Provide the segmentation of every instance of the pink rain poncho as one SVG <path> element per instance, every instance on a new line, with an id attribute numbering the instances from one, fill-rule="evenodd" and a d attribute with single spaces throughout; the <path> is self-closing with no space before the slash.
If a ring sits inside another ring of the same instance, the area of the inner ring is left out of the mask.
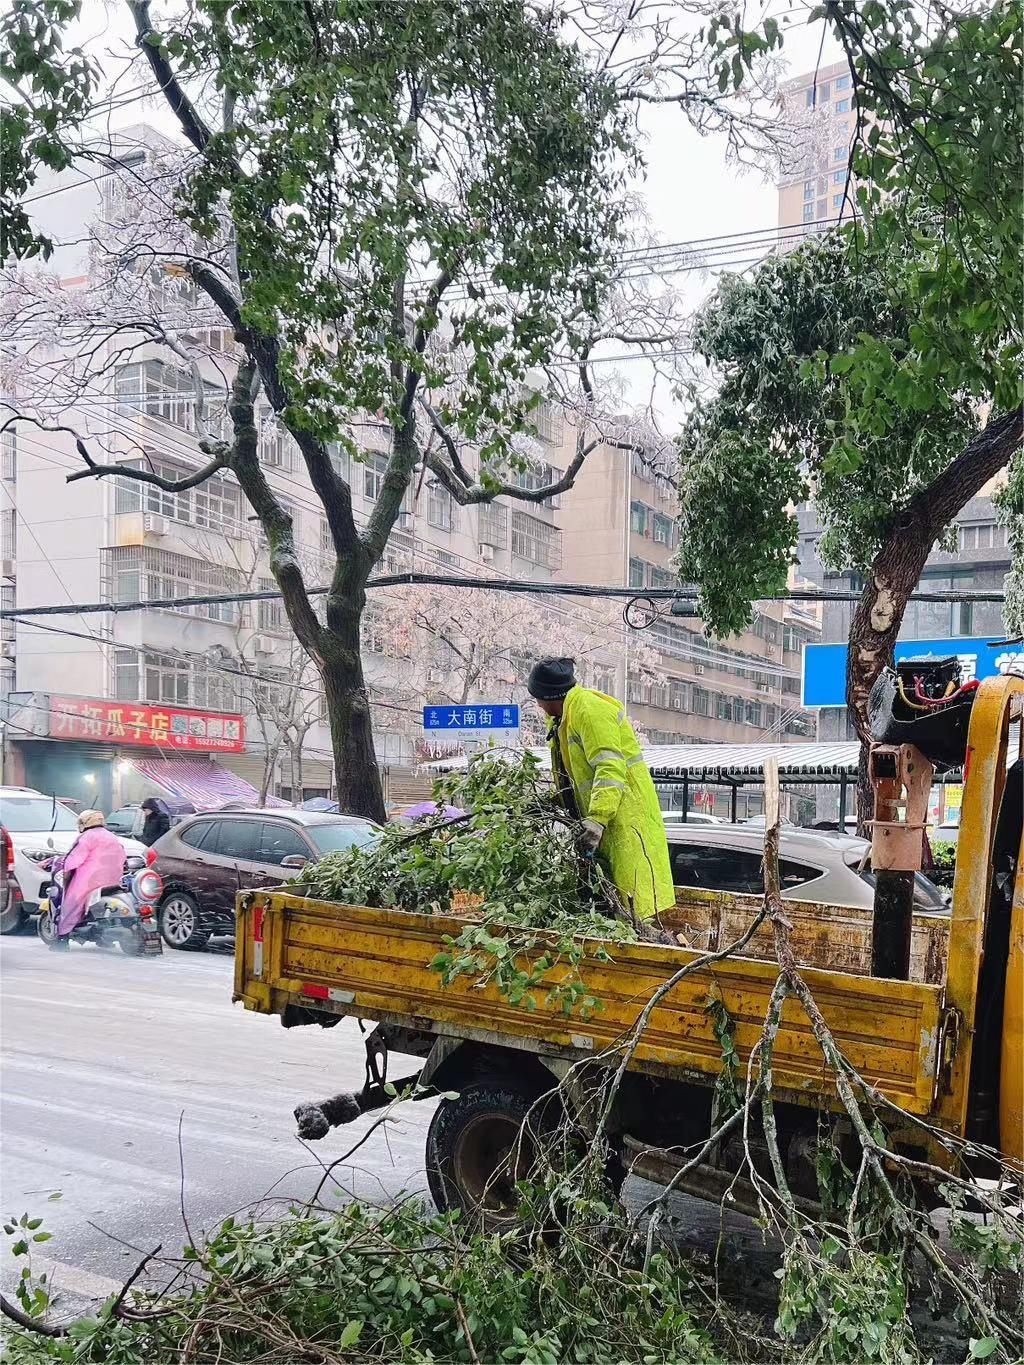
<path id="1" fill-rule="evenodd" d="M 125 849 L 120 840 L 104 827 L 99 826 L 83 832 L 63 861 L 65 889 L 58 932 L 61 937 L 69 934 L 81 921 L 94 894 L 102 888 L 120 884 L 124 873 Z"/>

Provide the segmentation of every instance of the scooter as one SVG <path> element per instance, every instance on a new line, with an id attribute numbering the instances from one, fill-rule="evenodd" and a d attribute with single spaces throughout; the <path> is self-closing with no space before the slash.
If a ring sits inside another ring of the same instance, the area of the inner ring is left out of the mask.
<path id="1" fill-rule="evenodd" d="M 119 886 L 102 888 L 90 903 L 85 915 L 69 936 L 69 940 L 80 943 L 94 943 L 102 947 L 118 946 L 125 954 L 135 956 L 162 954 L 163 948 L 155 913 L 163 888 L 162 878 L 139 857 L 128 857 L 125 863 L 124 875 Z M 63 857 L 51 859 L 47 866 L 52 878 L 41 901 L 37 930 L 40 939 L 49 946 L 55 944 L 64 890 Z"/>

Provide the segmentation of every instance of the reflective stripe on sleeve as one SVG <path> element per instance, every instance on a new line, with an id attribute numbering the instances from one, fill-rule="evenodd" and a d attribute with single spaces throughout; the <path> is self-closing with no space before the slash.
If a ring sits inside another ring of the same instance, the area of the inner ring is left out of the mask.
<path id="1" fill-rule="evenodd" d="M 602 778 L 595 781 L 592 786 L 592 790 L 603 789 L 607 788 L 614 789 L 625 790 L 625 782 L 621 780 L 612 778 Z"/>
<path id="2" fill-rule="evenodd" d="M 644 761 L 642 753 L 637 755 L 626 760 L 626 767 L 628 768 Z"/>
<path id="3" fill-rule="evenodd" d="M 596 752 L 591 762 L 596 763 L 607 760 L 617 760 L 622 761 L 623 755 L 621 751 L 612 749 L 603 749 Z"/>

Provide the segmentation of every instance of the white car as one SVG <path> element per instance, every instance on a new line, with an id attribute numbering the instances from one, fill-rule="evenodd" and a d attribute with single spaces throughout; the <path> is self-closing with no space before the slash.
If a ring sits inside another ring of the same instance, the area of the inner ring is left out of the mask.
<path id="1" fill-rule="evenodd" d="M 870 844 L 859 837 L 783 825 L 780 829 L 780 879 L 783 898 L 870 909 L 873 905 L 874 885 L 870 862 Z M 758 896 L 763 892 L 762 860 L 764 837 L 763 825 L 691 825 L 687 822 L 666 823 L 674 884 Z M 948 914 L 947 901 L 938 887 L 920 872 L 915 877 L 914 905 L 916 909 Z"/>
<path id="2" fill-rule="evenodd" d="M 77 838 L 79 831 L 75 813 L 53 797 L 28 788 L 0 787 L 0 824 L 8 831 L 14 850 L 14 876 L 23 898 L 19 915 L 7 915 L 0 928 L 3 933 L 15 932 L 26 918 L 37 913 L 43 887 L 49 882 L 49 874 L 41 867 L 41 861 L 55 854 L 68 853 Z M 145 857 L 147 847 L 135 840 L 121 837 L 126 856 Z"/>

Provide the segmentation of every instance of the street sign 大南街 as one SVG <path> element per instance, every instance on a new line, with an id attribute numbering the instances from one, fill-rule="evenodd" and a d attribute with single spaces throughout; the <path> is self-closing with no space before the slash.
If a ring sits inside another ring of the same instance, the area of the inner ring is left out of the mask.
<path id="1" fill-rule="evenodd" d="M 480 703 L 465 705 L 445 705 L 427 706 L 423 708 L 423 729 L 429 732 L 446 731 L 452 733 L 463 733 L 467 731 L 502 731 L 519 730 L 519 708 L 518 704 L 493 703 Z"/>

